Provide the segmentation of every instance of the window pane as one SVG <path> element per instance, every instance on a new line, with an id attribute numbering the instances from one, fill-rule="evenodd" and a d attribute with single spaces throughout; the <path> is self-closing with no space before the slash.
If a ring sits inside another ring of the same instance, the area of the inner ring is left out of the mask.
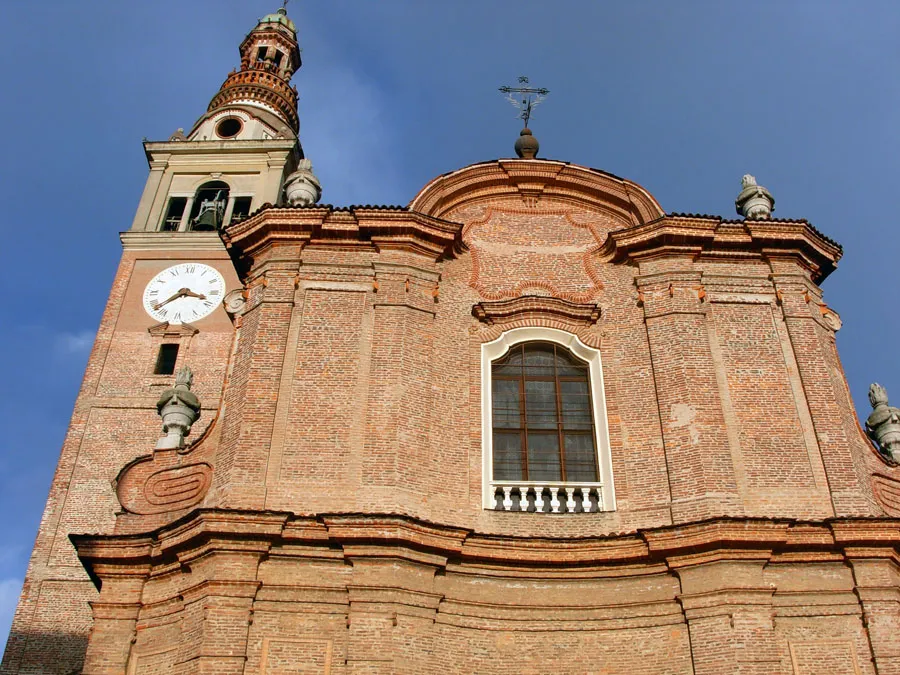
<path id="1" fill-rule="evenodd" d="M 513 428 L 517 429 L 521 427 L 519 391 L 520 380 L 504 380 L 495 378 L 492 383 L 493 428 Z"/>
<path id="2" fill-rule="evenodd" d="M 553 345 L 541 343 L 534 343 L 525 345 L 525 374 L 526 378 L 537 377 L 554 377 L 554 350 Z"/>
<path id="3" fill-rule="evenodd" d="M 557 431 L 551 432 L 528 432 L 528 458 L 529 480 L 534 481 L 544 480 L 551 481 L 561 481 L 561 471 Z"/>
<path id="4" fill-rule="evenodd" d="M 557 429 L 556 383 L 552 380 L 540 380 L 532 381 L 526 380 L 525 385 L 527 428 L 532 429 Z"/>
<path id="5" fill-rule="evenodd" d="M 565 430 L 591 430 L 592 421 L 591 402 L 588 381 L 559 381 L 560 388 L 563 424 Z"/>
<path id="6" fill-rule="evenodd" d="M 521 344 L 512 347 L 506 356 L 499 360 L 494 362 L 492 369 L 493 375 L 499 375 L 521 377 L 522 373 L 522 363 L 523 357 Z"/>
<path id="7" fill-rule="evenodd" d="M 565 433 L 566 470 L 566 481 L 583 481 L 592 482 L 597 480 L 596 457 L 596 451 L 594 445 L 594 437 L 592 433 Z"/>
<path id="8" fill-rule="evenodd" d="M 522 480 L 524 476 L 522 462 L 521 433 L 495 431 L 493 435 L 493 468 L 495 480 Z"/>
<path id="9" fill-rule="evenodd" d="M 565 348 L 557 348 L 556 353 L 556 362 L 558 375 L 561 377 L 582 377 L 587 378 L 589 365 L 573 356 Z"/>

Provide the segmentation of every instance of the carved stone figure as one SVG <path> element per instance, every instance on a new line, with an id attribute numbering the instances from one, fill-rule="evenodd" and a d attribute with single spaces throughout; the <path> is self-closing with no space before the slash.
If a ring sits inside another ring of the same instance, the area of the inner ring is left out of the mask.
<path id="1" fill-rule="evenodd" d="M 866 421 L 865 428 L 868 435 L 875 443 L 884 456 L 896 462 L 900 462 L 900 409 L 889 405 L 887 392 L 881 385 L 874 383 L 870 386 L 869 395 L 869 400 L 873 410 Z"/>
<path id="2" fill-rule="evenodd" d="M 178 370 L 174 387 L 164 391 L 157 403 L 157 409 L 163 421 L 163 431 L 164 435 L 158 442 L 155 449 L 180 449 L 184 447 L 184 438 L 189 434 L 192 425 L 200 416 L 201 405 L 197 396 L 190 391 L 193 379 L 192 371 L 186 366 Z"/>
<path id="3" fill-rule="evenodd" d="M 767 189 L 758 185 L 755 177 L 749 174 L 745 174 L 742 179 L 742 190 L 735 201 L 736 211 L 748 219 L 768 219 L 774 209 L 775 199 Z"/>
<path id="4" fill-rule="evenodd" d="M 311 161 L 307 159 L 300 159 L 297 170 L 288 176 L 285 182 L 285 198 L 290 206 L 309 206 L 318 202 L 322 193 L 321 184 L 313 172 Z"/>

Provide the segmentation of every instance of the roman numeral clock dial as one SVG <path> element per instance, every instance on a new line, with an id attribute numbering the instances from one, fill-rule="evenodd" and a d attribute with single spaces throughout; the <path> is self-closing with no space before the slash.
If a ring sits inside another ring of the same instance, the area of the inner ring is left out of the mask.
<path id="1" fill-rule="evenodd" d="M 224 297 L 225 281 L 221 274 L 213 267 L 198 263 L 184 263 L 167 268 L 156 275 L 146 286 L 143 297 L 143 304 L 146 311 L 150 316 L 158 321 L 173 324 L 188 323 L 202 319 L 214 311 Z"/>

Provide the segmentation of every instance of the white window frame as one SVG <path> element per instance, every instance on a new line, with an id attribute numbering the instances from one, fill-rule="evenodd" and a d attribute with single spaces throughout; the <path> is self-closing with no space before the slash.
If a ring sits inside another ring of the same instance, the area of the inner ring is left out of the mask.
<path id="1" fill-rule="evenodd" d="M 591 390 L 599 477 L 600 511 L 614 511 L 616 507 L 604 387 L 600 351 L 585 344 L 575 335 L 558 329 L 543 327 L 522 327 L 506 331 L 498 339 L 481 345 L 482 419 L 482 451 L 483 459 L 482 482 L 483 508 L 491 510 L 495 509 L 495 485 L 493 479 L 493 459 L 492 455 L 493 435 L 492 410 L 492 363 L 507 353 L 512 346 L 525 342 L 542 341 L 555 343 L 567 349 L 576 356 L 589 364 L 589 379 Z M 582 484 L 573 482 L 573 486 Z"/>

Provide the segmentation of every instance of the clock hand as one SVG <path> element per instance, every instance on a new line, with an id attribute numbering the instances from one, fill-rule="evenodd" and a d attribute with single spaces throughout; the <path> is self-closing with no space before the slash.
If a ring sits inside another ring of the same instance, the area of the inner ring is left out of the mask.
<path id="1" fill-rule="evenodd" d="M 202 294 L 195 293 L 191 291 L 188 289 L 182 289 L 183 291 L 183 295 L 197 298 L 202 300 L 207 298 L 206 297 L 206 296 Z"/>
<path id="2" fill-rule="evenodd" d="M 167 299 L 153 306 L 153 310 L 157 310 L 165 305 L 191 292 L 187 288 L 182 288 L 174 294 Z"/>

